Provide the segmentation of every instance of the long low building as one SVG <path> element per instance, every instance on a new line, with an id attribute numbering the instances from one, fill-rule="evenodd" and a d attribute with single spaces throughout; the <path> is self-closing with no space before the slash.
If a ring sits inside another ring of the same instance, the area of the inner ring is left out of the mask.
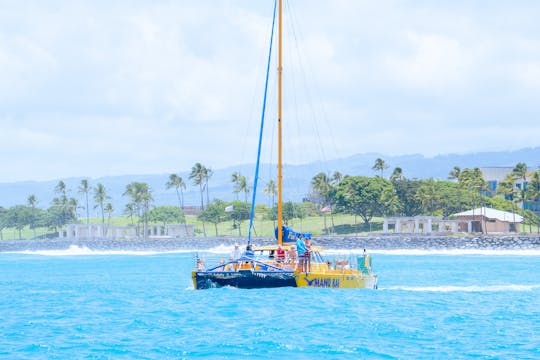
<path id="1" fill-rule="evenodd" d="M 392 232 L 399 233 L 420 233 L 424 234 L 441 233 L 454 233 L 459 232 L 459 228 L 460 222 L 465 222 L 465 226 L 468 221 L 450 220 L 435 216 L 415 216 L 413 217 L 387 217 L 383 219 L 383 232 L 386 233 Z"/>
<path id="2" fill-rule="evenodd" d="M 144 235 L 145 231 L 144 226 L 108 226 L 105 224 L 67 224 L 64 229 L 59 232 L 59 238 L 78 239 L 110 239 L 117 240 L 143 238 L 177 238 L 192 237 L 194 234 L 194 225 L 190 224 L 147 225 L 146 236 Z"/>

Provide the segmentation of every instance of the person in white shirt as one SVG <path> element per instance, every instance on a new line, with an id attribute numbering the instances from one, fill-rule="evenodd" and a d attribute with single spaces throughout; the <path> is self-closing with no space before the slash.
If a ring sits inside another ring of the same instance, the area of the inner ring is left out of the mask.
<path id="1" fill-rule="evenodd" d="M 241 257 L 241 252 L 237 243 L 236 245 L 235 243 L 233 252 L 231 254 L 232 259 L 237 259 Z"/>

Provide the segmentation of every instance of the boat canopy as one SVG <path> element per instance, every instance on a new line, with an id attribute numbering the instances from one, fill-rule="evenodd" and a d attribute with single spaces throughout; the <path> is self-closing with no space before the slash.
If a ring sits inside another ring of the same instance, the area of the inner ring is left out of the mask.
<path id="1" fill-rule="evenodd" d="M 311 239 L 311 233 L 307 233 L 297 232 L 295 231 L 291 228 L 284 226 L 283 227 L 283 242 L 284 244 L 289 243 L 295 243 L 298 236 L 302 234 L 302 237 L 307 239 Z M 276 240 L 278 237 L 278 229 L 276 226 L 275 230 L 275 234 Z"/>

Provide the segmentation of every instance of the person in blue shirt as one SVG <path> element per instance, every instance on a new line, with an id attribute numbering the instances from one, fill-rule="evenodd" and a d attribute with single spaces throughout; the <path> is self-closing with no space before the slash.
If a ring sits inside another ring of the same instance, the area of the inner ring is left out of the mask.
<path id="1" fill-rule="evenodd" d="M 302 234 L 299 234 L 296 241 L 296 246 L 298 257 L 298 261 L 297 270 L 300 271 L 306 271 L 306 257 L 309 256 L 309 250 L 306 245 L 303 239 Z"/>
<path id="2" fill-rule="evenodd" d="M 245 254 L 243 254 L 247 257 L 254 257 L 255 255 L 253 248 L 251 244 L 248 244 L 246 248 Z"/>

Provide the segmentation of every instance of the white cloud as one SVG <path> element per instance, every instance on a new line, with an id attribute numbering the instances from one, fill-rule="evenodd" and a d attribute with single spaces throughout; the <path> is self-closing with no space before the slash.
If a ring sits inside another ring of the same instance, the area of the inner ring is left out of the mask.
<path id="1" fill-rule="evenodd" d="M 514 64 L 513 69 L 515 73 L 516 79 L 523 85 L 533 91 L 536 90 L 537 92 L 540 88 L 540 61 L 538 62 L 528 62 L 518 63 Z"/>
<path id="2" fill-rule="evenodd" d="M 407 45 L 403 53 L 392 53 L 387 55 L 384 64 L 391 78 L 401 83 L 408 88 L 437 92 L 442 89 L 466 84 L 469 77 L 471 68 L 474 63 L 473 54 L 468 50 L 464 48 L 458 39 L 436 34 L 421 34 L 414 32 L 406 32 L 405 37 Z"/>
<path id="3" fill-rule="evenodd" d="M 273 1 L 158 1 L 72 2 L 59 0 L 49 2 L 1 3 L 0 13 L 0 162 L 14 170 L 3 174 L 0 180 L 30 179 L 149 172 L 166 172 L 187 169 L 197 160 L 215 168 L 253 161 Z M 290 162 L 318 161 L 323 148 L 327 158 L 373 151 L 392 154 L 415 153 L 430 154 L 515 148 L 539 145 L 535 135 L 538 113 L 536 96 L 540 85 L 540 37 L 536 31 L 535 3 L 492 2 L 487 6 L 448 1 L 425 4 L 415 2 L 313 1 L 290 1 L 285 10 L 293 10 L 294 34 L 289 16 L 286 20 L 285 113 L 287 135 L 303 142 L 286 143 Z M 270 91 L 269 112 L 274 114 L 275 92 Z M 297 51 L 303 56 L 298 64 Z"/>

